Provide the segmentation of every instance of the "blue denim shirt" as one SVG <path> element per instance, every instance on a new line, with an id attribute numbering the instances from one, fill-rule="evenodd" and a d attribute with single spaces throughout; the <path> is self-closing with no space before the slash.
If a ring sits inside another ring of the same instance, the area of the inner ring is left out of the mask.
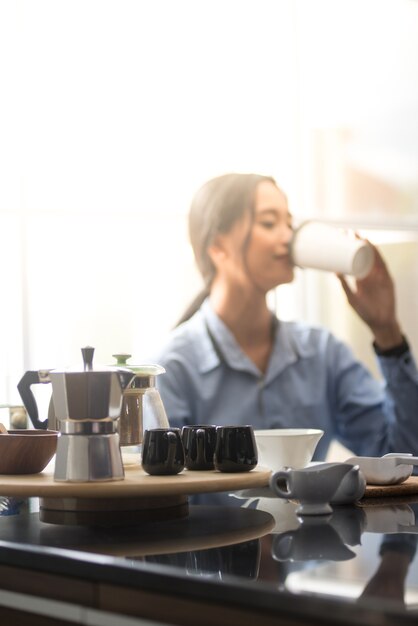
<path id="1" fill-rule="evenodd" d="M 191 319 L 174 330 L 155 361 L 166 367 L 166 373 L 158 377 L 157 383 L 171 425 L 180 427 L 185 424 L 251 424 L 254 428 L 305 427 L 323 429 L 325 433 L 318 445 L 314 459 L 323 460 L 331 441 L 335 438 L 357 455 L 378 456 L 392 451 L 418 453 L 418 374 L 415 362 L 409 351 L 400 357 L 378 357 L 386 385 L 376 381 L 364 366 L 355 358 L 348 347 L 326 330 L 300 323 L 277 321 L 274 344 L 268 367 L 264 375 L 243 352 L 232 334 L 206 301 Z"/>

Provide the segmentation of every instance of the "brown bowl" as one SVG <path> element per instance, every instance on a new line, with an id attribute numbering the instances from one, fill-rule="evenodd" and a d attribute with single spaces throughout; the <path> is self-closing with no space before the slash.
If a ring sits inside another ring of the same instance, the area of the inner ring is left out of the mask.
<path id="1" fill-rule="evenodd" d="M 20 430 L 10 430 L 6 433 L 0 435 L 0 474 L 35 474 L 40 472 L 45 468 L 56 452 L 58 433 L 57 431 L 37 429 L 24 429 Z"/>

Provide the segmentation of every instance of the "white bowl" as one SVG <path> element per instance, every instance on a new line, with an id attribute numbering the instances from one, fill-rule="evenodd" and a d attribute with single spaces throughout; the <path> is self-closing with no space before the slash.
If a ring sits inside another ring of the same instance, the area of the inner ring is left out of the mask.
<path id="1" fill-rule="evenodd" d="M 258 464 L 274 471 L 287 467 L 298 469 L 305 467 L 311 461 L 317 445 L 325 431 L 318 429 L 310 429 L 296 428 L 288 429 L 285 428 L 281 429 L 254 430 L 258 453 Z"/>

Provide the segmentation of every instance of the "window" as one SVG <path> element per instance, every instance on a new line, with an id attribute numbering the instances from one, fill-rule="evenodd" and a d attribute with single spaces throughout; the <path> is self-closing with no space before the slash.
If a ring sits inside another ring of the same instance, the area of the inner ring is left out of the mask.
<path id="1" fill-rule="evenodd" d="M 192 194 L 206 179 L 226 171 L 255 171 L 273 175 L 287 192 L 293 213 L 352 223 L 365 229 L 391 229 L 387 253 L 400 289 L 400 306 L 408 333 L 418 349 L 414 323 L 418 306 L 411 284 L 416 284 L 417 181 L 418 142 L 416 136 L 418 40 L 415 36 L 418 4 L 410 0 L 368 0 L 345 2 L 298 0 L 108 0 L 18 0 L 0 5 L 0 83 L 2 87 L 0 126 L 0 206 L 2 281 L 0 403 L 19 403 L 16 384 L 24 370 L 79 363 L 81 345 L 95 345 L 97 362 L 110 363 L 114 352 L 130 352 L 136 362 L 147 359 L 174 323 L 200 284 L 187 241 L 186 214 Z M 342 325 L 334 277 L 303 273 L 294 284 L 278 290 L 277 299 L 280 314 L 327 324 L 356 344 L 357 330 L 349 320 Z"/>

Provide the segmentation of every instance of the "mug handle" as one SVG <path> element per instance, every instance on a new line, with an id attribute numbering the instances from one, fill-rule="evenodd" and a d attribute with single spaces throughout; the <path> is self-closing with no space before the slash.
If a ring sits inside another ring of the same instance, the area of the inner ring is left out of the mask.
<path id="1" fill-rule="evenodd" d="M 197 456 L 197 463 L 201 464 L 205 462 L 204 448 L 204 444 L 205 432 L 203 429 L 197 429 L 196 434 Z"/>
<path id="2" fill-rule="evenodd" d="M 170 469 L 174 464 L 177 447 L 177 437 L 175 433 L 171 431 L 167 432 L 168 446 L 168 453 L 165 465 Z"/>
<path id="3" fill-rule="evenodd" d="M 291 474 L 290 474 L 289 470 L 282 470 L 277 472 L 271 477 L 270 481 L 270 485 L 273 491 L 280 497 L 285 498 L 289 498 L 293 496 L 292 489 L 289 483 L 290 483 Z"/>

